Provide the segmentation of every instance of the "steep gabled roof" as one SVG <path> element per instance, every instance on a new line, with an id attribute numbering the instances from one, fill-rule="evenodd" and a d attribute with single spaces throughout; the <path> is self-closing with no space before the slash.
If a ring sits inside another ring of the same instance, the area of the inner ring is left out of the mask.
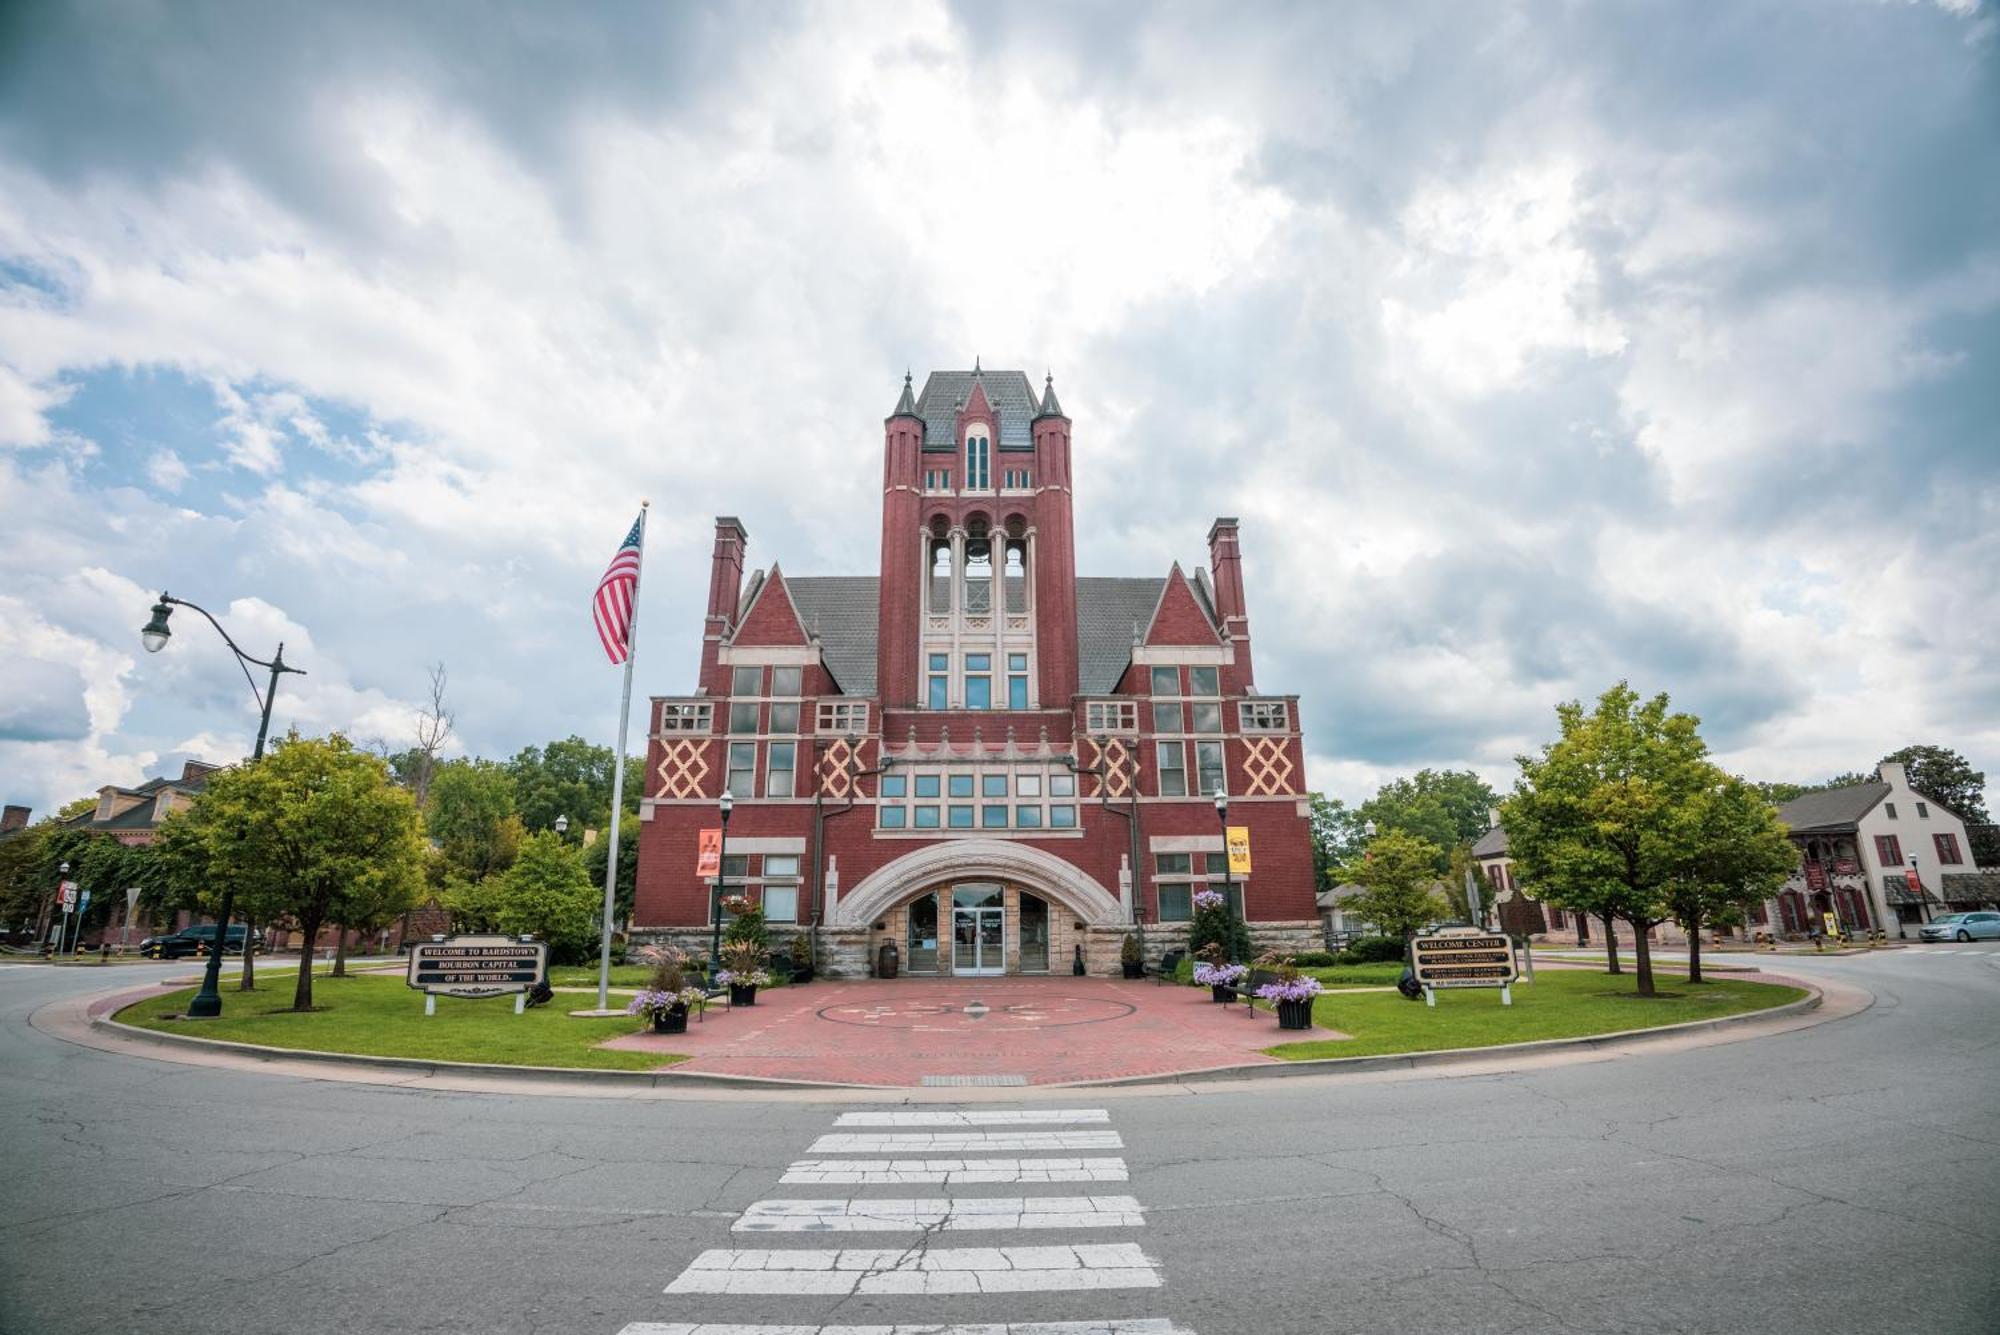
<path id="1" fill-rule="evenodd" d="M 1471 855 L 1475 858 L 1487 858 L 1507 855 L 1509 851 L 1509 842 L 1504 826 L 1496 825 L 1488 829 L 1471 847 Z"/>
<path id="2" fill-rule="evenodd" d="M 788 588 L 788 582 L 775 562 L 767 578 L 759 584 L 753 597 L 728 639 L 731 644 L 758 645 L 804 645 L 807 641 L 807 626 Z"/>
<path id="3" fill-rule="evenodd" d="M 879 580 L 875 577 L 835 576 L 827 577 L 787 577 L 786 584 L 807 630 L 820 637 L 823 662 L 845 694 L 864 697 L 875 694 L 877 665 L 877 630 L 879 614 Z"/>
<path id="4" fill-rule="evenodd" d="M 1179 564 L 1175 561 L 1166 579 L 1160 582 L 1160 591 L 1156 606 L 1146 624 L 1143 642 L 1150 646 L 1214 645 L 1221 641 L 1211 614 L 1201 606 Z"/>
<path id="5" fill-rule="evenodd" d="M 1161 599 L 1165 581 L 1159 578 L 1080 577 L 1076 580 L 1078 627 L 1079 689 L 1086 696 L 1113 693 L 1130 662 L 1135 634 L 1143 634 Z"/>
<path id="6" fill-rule="evenodd" d="M 1031 424 L 1040 408 L 1027 376 L 1021 371 L 977 372 L 999 423 L 997 447 L 1004 450 L 1033 448 Z M 975 378 L 975 371 L 931 371 L 915 408 L 925 422 L 924 449 L 956 449 L 956 418 L 959 407 L 970 399 Z"/>
<path id="7" fill-rule="evenodd" d="M 1887 783 L 1875 780 L 1803 795 L 1778 807 L 1778 818 L 1794 832 L 1840 831 L 1854 828 L 1860 820 L 1892 791 Z"/>

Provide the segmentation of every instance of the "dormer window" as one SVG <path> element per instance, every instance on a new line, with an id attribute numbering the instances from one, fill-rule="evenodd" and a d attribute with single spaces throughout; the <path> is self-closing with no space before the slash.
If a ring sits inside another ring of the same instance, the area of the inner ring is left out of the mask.
<path id="1" fill-rule="evenodd" d="M 991 489 L 990 440 L 982 427 L 967 435 L 966 448 L 965 486 L 967 490 L 983 491 Z"/>

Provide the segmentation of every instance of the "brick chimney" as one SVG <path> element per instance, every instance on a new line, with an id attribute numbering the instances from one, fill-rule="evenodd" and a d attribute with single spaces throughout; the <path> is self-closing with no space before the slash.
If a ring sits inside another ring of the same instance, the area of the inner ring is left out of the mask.
<path id="1" fill-rule="evenodd" d="M 1248 689 L 1254 682 L 1250 649 L 1250 638 L 1238 533 L 1238 520 L 1234 517 L 1217 517 L 1209 532 L 1210 568 L 1214 589 L 1215 608 L 1224 636 L 1234 648 L 1234 666 L 1226 675 L 1238 690 Z"/>
<path id="2" fill-rule="evenodd" d="M 31 808 L 25 805 L 7 804 L 0 811 L 0 835 L 23 829 L 28 825 L 31 814 Z"/>
<path id="3" fill-rule="evenodd" d="M 712 694 L 727 694 L 715 689 L 720 643 L 733 631 L 739 607 L 748 535 L 741 522 L 733 516 L 718 516 L 715 521 L 715 537 L 711 569 L 711 578 L 701 655 L 700 682 Z"/>

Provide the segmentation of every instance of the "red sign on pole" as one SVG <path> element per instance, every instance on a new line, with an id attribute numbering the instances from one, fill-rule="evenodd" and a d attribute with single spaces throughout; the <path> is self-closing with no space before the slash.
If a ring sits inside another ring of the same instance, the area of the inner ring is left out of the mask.
<path id="1" fill-rule="evenodd" d="M 1805 862 L 1805 878 L 1809 889 L 1815 892 L 1824 891 L 1827 887 L 1828 879 L 1824 865 L 1816 861 L 1809 861 Z"/>
<path id="2" fill-rule="evenodd" d="M 722 832 L 720 828 L 699 830 L 698 841 L 697 876 L 701 878 L 719 877 L 721 864 Z"/>
<path id="3" fill-rule="evenodd" d="M 1907 885 L 1911 892 L 1922 896 L 1924 888 L 1916 868 L 1907 868 L 1904 874 Z"/>

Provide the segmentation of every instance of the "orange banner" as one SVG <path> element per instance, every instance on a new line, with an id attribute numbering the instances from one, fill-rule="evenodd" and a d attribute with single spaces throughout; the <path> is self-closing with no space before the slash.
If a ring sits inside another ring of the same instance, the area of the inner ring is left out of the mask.
<path id="1" fill-rule="evenodd" d="M 697 875 L 701 878 L 714 878 L 719 876 L 721 863 L 722 833 L 720 828 L 700 829 L 698 840 Z"/>

